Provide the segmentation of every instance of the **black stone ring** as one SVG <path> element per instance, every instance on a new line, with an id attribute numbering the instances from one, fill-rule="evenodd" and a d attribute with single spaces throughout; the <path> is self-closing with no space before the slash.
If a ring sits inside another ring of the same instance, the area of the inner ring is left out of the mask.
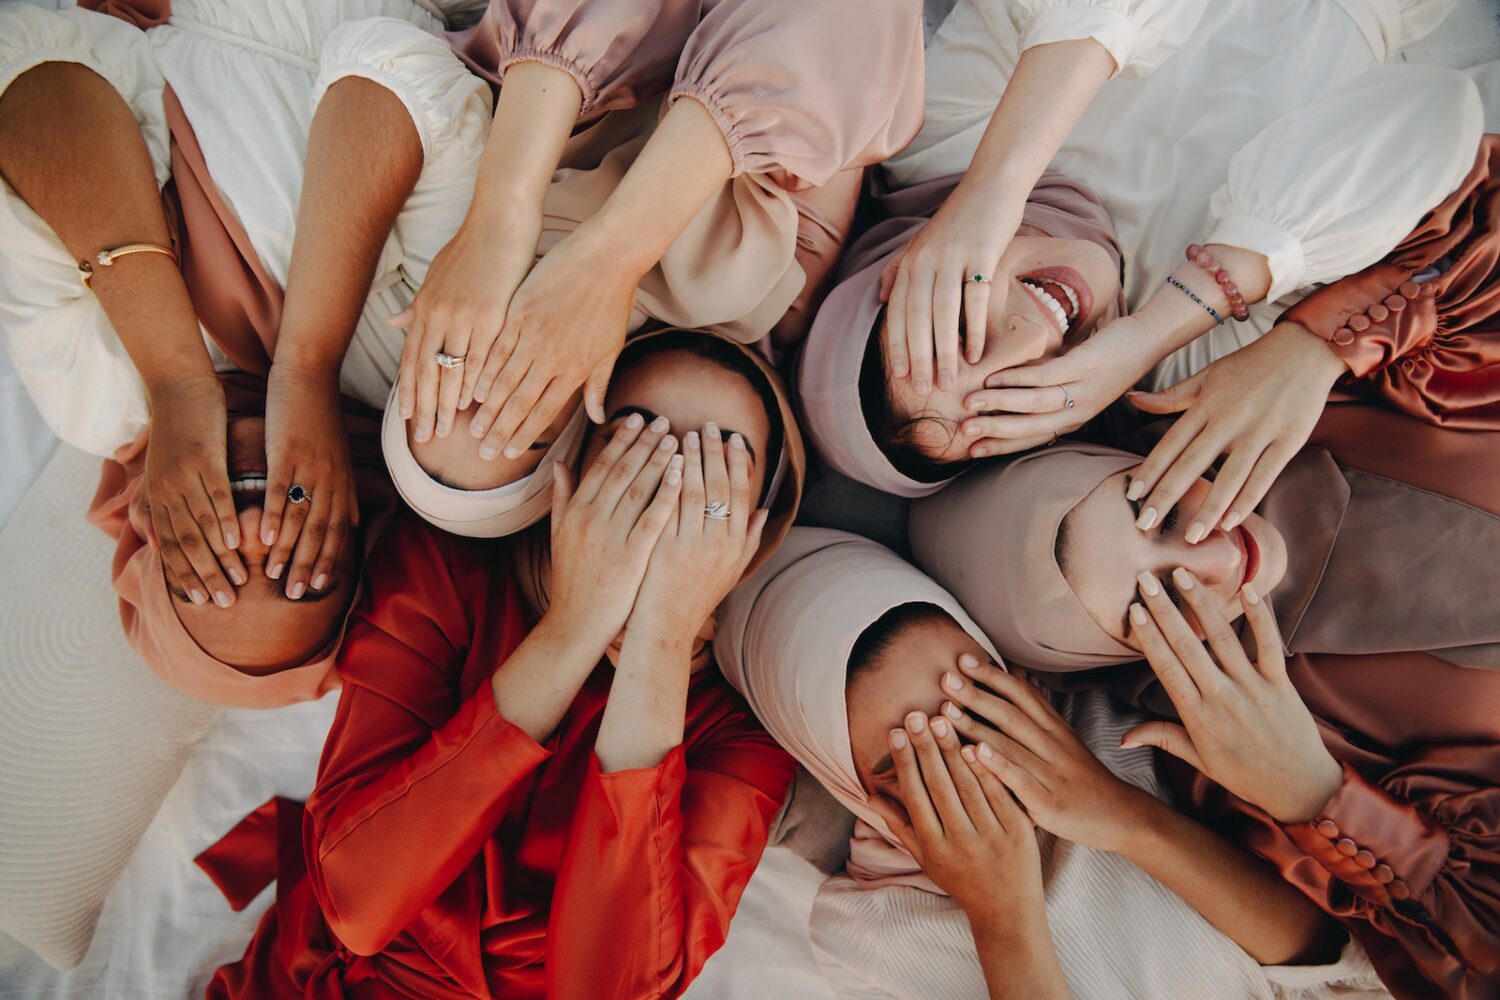
<path id="1" fill-rule="evenodd" d="M 295 504 L 303 504 L 308 502 L 311 497 L 310 492 L 303 486 L 299 484 L 294 484 L 289 487 L 286 495 L 288 502 Z"/>

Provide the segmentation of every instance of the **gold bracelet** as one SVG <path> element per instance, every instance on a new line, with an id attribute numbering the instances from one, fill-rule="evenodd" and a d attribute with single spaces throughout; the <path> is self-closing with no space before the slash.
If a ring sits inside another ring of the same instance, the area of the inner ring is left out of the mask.
<path id="1" fill-rule="evenodd" d="M 102 250 L 96 256 L 97 263 L 103 267 L 112 266 L 117 258 L 133 254 L 149 252 L 167 255 L 176 263 L 178 259 L 176 253 L 169 247 L 152 243 L 133 243 L 109 250 Z M 88 260 L 81 260 L 78 264 L 82 282 L 86 288 L 91 287 L 90 283 L 94 273 L 94 267 Z"/>

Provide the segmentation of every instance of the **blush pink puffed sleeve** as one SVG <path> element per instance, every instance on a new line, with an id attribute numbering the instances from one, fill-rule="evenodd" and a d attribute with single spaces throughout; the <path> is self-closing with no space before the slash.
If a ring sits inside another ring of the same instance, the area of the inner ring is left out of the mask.
<path id="1" fill-rule="evenodd" d="M 734 173 L 768 174 L 781 186 L 793 191 L 825 185 L 839 170 L 879 163 L 906 145 L 921 127 L 924 99 L 922 6 L 919 0 L 716 0 L 685 44 L 669 99 L 689 97 L 703 104 L 723 132 L 732 157 Z"/>
<path id="2" fill-rule="evenodd" d="M 561 69 L 574 78 L 583 93 L 580 119 L 592 118 L 609 111 L 633 107 L 668 89 L 686 41 L 698 26 L 704 0 L 492 0 L 482 18 L 474 27 L 448 35 L 457 53 L 476 72 L 498 85 L 508 68 L 518 62 L 535 61 Z"/>

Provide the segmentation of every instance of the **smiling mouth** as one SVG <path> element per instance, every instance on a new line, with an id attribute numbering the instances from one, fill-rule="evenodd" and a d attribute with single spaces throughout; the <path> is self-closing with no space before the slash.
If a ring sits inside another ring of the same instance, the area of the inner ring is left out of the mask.
<path id="1" fill-rule="evenodd" d="M 254 470 L 250 471 L 238 471 L 231 479 L 230 486 L 236 510 L 240 511 L 252 507 L 263 507 L 267 482 L 265 470 Z"/>
<path id="2" fill-rule="evenodd" d="M 1059 332 L 1065 335 L 1092 312 L 1093 295 L 1087 284 L 1074 268 L 1063 266 L 1049 266 L 1018 275 L 1016 279 L 1027 291 L 1053 321 Z"/>
<path id="3" fill-rule="evenodd" d="M 1245 527 L 1242 525 L 1235 528 L 1233 534 L 1241 550 L 1243 558 L 1244 571 L 1240 584 L 1241 588 L 1246 584 L 1252 581 L 1258 571 L 1261 560 L 1258 546 L 1253 537 Z"/>

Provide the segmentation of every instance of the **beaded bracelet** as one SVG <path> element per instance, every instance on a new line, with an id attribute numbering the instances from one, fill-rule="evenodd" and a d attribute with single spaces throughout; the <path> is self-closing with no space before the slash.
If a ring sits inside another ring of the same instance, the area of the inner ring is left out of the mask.
<path id="1" fill-rule="evenodd" d="M 1248 318 L 1248 307 L 1235 282 L 1206 248 L 1198 244 L 1190 244 L 1185 252 L 1186 259 L 1205 270 L 1223 290 L 1229 302 L 1231 315 L 1237 320 L 1243 321 Z"/>
<path id="2" fill-rule="evenodd" d="M 1194 302 L 1208 312 L 1218 325 L 1222 325 L 1225 321 L 1221 315 L 1182 283 L 1169 274 L 1165 279 L 1167 283 L 1176 288 L 1186 295 Z"/>

